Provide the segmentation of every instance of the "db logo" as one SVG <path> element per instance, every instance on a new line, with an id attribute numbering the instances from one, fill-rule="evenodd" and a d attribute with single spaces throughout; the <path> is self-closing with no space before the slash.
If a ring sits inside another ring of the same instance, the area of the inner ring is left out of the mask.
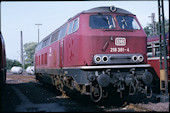
<path id="1" fill-rule="evenodd" d="M 115 45 L 118 46 L 125 46 L 126 44 L 126 38 L 115 38 Z"/>

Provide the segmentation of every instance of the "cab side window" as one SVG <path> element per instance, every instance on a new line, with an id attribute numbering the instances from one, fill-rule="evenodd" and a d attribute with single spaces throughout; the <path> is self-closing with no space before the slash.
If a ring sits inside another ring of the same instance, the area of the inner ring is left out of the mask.
<path id="1" fill-rule="evenodd" d="M 68 35 L 77 31 L 79 27 L 79 18 L 76 19 L 71 22 L 70 22 L 67 34 Z"/>
<path id="2" fill-rule="evenodd" d="M 72 21 L 69 25 L 68 34 L 67 32 L 68 35 L 72 33 L 72 30 L 74 21 Z"/>
<path id="3" fill-rule="evenodd" d="M 78 21 L 78 17 L 74 22 L 73 31 L 71 32 L 73 32 L 77 31 L 79 26 Z"/>

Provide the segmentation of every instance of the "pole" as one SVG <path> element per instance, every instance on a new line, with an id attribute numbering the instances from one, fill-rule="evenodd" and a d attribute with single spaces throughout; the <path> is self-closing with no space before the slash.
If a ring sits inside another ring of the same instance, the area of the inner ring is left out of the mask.
<path id="1" fill-rule="evenodd" d="M 23 70 L 25 68 L 23 55 L 23 35 L 21 30 L 21 63 L 23 67 Z"/>
<path id="2" fill-rule="evenodd" d="M 147 16 L 151 18 L 152 28 L 152 35 L 157 35 L 156 27 L 155 14 L 156 13 L 152 13 L 151 16 Z"/>
<path id="3" fill-rule="evenodd" d="M 161 61 L 162 60 L 161 56 L 163 53 L 164 58 L 164 70 L 163 69 L 164 73 L 163 75 L 166 77 L 164 77 L 165 79 L 165 95 L 168 95 L 168 77 L 167 62 L 167 49 L 166 44 L 165 29 L 164 15 L 164 11 L 163 0 L 161 0 L 161 2 L 160 4 L 160 0 L 158 0 L 158 5 L 159 11 L 158 9 L 159 13 L 159 17 L 160 31 L 159 29 L 160 33 L 160 51 L 162 47 L 162 44 L 163 44 L 163 49 L 162 53 L 160 53 L 160 63 L 163 62 L 163 61 Z M 161 35 L 163 36 L 163 43 L 162 42 Z M 160 69 L 163 67 L 160 65 L 161 66 Z"/>
<path id="4" fill-rule="evenodd" d="M 161 9 L 159 8 L 160 6 L 161 5 L 159 0 L 158 1 L 158 10 L 159 24 L 159 44 L 160 58 L 160 69 L 162 69 L 162 44 L 161 33 L 162 29 L 161 24 L 161 15 L 160 17 L 161 13 Z"/>
<path id="5" fill-rule="evenodd" d="M 38 44 L 39 42 L 39 26 L 38 28 Z"/>
<path id="6" fill-rule="evenodd" d="M 34 24 L 38 26 L 38 44 L 39 42 L 39 26 L 43 24 Z"/>
<path id="7" fill-rule="evenodd" d="M 152 17 L 153 25 L 153 35 L 157 35 L 156 24 L 155 17 L 155 13 L 152 13 Z"/>
<path id="8" fill-rule="evenodd" d="M 161 0 L 162 2 L 162 22 L 163 26 L 162 24 L 163 28 L 162 26 L 163 36 L 163 47 L 164 61 L 164 66 L 166 73 L 166 75 L 165 78 L 166 76 L 165 81 L 165 94 L 168 95 L 168 76 L 167 63 L 167 50 L 166 41 L 165 32 L 165 28 L 164 15 L 164 9 L 163 0 Z"/>

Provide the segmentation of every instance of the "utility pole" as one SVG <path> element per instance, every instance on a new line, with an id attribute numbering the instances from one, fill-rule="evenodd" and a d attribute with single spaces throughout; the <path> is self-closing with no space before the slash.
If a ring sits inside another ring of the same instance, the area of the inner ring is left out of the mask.
<path id="1" fill-rule="evenodd" d="M 151 16 L 148 16 L 151 18 L 152 28 L 152 35 L 157 35 L 156 23 L 155 18 L 155 13 L 152 13 Z"/>
<path id="2" fill-rule="evenodd" d="M 167 48 L 166 44 L 165 29 L 164 15 L 164 11 L 163 0 L 158 0 L 158 9 L 159 25 L 159 42 L 160 58 L 160 89 L 161 93 L 160 91 L 161 94 L 159 98 L 160 98 L 160 101 L 164 102 L 169 101 L 168 90 L 168 77 L 167 62 Z M 164 69 L 163 66 L 163 61 L 164 63 Z M 163 36 L 163 40 L 162 42 L 162 38 Z"/>
<path id="3" fill-rule="evenodd" d="M 24 70 L 25 67 L 24 63 L 23 50 L 23 41 L 22 30 L 21 33 L 21 63 L 23 67 Z"/>
<path id="4" fill-rule="evenodd" d="M 38 44 L 39 42 L 39 26 L 43 24 L 34 24 L 38 26 Z"/>

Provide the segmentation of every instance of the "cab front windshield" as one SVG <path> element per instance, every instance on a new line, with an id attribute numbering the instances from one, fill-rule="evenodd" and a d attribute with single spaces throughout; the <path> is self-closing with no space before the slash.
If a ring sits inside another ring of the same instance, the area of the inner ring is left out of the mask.
<path id="1" fill-rule="evenodd" d="M 111 29 L 115 28 L 115 24 L 111 15 L 91 15 L 90 18 L 90 27 L 93 29 Z"/>
<path id="2" fill-rule="evenodd" d="M 137 22 L 134 17 L 128 16 L 124 16 L 118 15 L 120 16 L 116 16 L 118 23 L 121 29 L 134 29 L 139 30 L 140 28 L 139 24 Z"/>

